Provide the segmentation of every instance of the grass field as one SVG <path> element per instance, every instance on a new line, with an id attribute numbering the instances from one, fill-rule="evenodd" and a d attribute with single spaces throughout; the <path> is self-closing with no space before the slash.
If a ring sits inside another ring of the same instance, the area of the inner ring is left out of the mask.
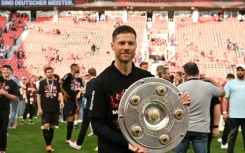
<path id="1" fill-rule="evenodd" d="M 27 122 L 23 125 L 18 125 L 20 126 L 16 129 L 10 129 L 8 138 L 8 142 L 7 153 L 45 153 L 45 143 L 42 135 L 42 131 L 40 128 L 41 124 L 40 123 L 40 118 L 36 118 L 38 119 L 34 119 L 35 124 L 33 125 L 28 125 Z M 66 130 L 66 123 L 59 123 L 59 129 L 55 129 L 54 138 L 52 144 L 53 148 L 54 148 L 56 153 L 76 153 L 80 152 L 85 153 L 97 153 L 94 150 L 97 145 L 97 140 L 96 136 L 86 137 L 86 138 L 83 145 L 81 150 L 76 150 L 70 147 L 69 145 L 65 144 Z M 224 153 L 228 152 L 226 150 L 222 150 L 220 149 L 220 145 L 217 141 L 216 139 L 213 139 L 212 147 L 211 149 L 211 153 Z M 243 143 L 242 138 L 240 132 L 239 134 L 236 145 L 235 149 L 235 153 L 240 153 L 244 152 L 243 147 Z M 77 136 L 80 129 L 75 129 L 74 130 L 72 137 L 77 140 Z M 189 149 L 188 153 L 193 153 L 193 149 Z M 79 128 L 80 128 L 81 124 L 79 124 Z M 90 131 L 89 129 L 88 134 Z"/>

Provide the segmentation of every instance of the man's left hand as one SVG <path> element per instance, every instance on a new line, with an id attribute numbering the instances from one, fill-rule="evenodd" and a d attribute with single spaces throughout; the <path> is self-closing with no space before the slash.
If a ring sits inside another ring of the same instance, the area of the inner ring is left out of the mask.
<path id="1" fill-rule="evenodd" d="M 187 93 L 183 93 L 181 96 L 181 101 L 183 105 L 190 105 L 191 101 L 191 98 L 189 94 Z"/>
<path id="2" fill-rule="evenodd" d="M 213 128 L 212 130 L 212 134 L 213 138 L 215 138 L 219 136 L 219 128 Z"/>

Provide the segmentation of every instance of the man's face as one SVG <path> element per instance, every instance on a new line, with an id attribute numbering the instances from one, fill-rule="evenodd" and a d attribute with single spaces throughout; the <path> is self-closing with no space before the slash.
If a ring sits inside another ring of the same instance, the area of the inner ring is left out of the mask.
<path id="1" fill-rule="evenodd" d="M 75 73 L 80 73 L 80 67 L 78 66 L 77 65 L 74 69 Z"/>
<path id="2" fill-rule="evenodd" d="M 88 74 L 84 76 L 85 78 L 85 80 L 90 80 L 91 78 L 92 77 Z"/>
<path id="3" fill-rule="evenodd" d="M 8 68 L 3 68 L 2 71 L 2 75 L 5 77 L 9 77 L 12 73 L 12 71 Z"/>
<path id="4" fill-rule="evenodd" d="M 142 65 L 140 68 L 147 71 L 148 69 L 148 64 L 144 64 L 146 65 Z"/>
<path id="5" fill-rule="evenodd" d="M 47 70 L 45 74 L 47 75 L 45 76 L 49 79 L 52 79 L 53 77 L 53 71 L 54 70 L 51 69 Z"/>
<path id="6" fill-rule="evenodd" d="M 36 77 L 31 77 L 30 82 L 31 83 L 33 83 L 37 81 Z"/>
<path id="7" fill-rule="evenodd" d="M 115 53 L 115 60 L 124 63 L 126 63 L 131 62 L 135 55 L 135 51 L 137 47 L 136 38 L 134 34 L 130 33 L 121 33 L 115 37 L 115 40 L 111 43 L 111 47 L 112 49 Z"/>
<path id="8" fill-rule="evenodd" d="M 162 74 L 162 78 L 166 80 L 170 81 L 170 72 L 168 68 L 165 73 Z"/>
<path id="9" fill-rule="evenodd" d="M 81 73 L 75 73 L 75 78 L 78 78 L 80 74 Z"/>
<path id="10" fill-rule="evenodd" d="M 237 76 L 239 79 L 243 79 L 245 74 L 245 72 L 243 68 L 239 67 L 237 69 Z"/>
<path id="11" fill-rule="evenodd" d="M 176 73 L 174 76 L 175 81 L 179 82 L 182 81 L 182 77 L 178 74 Z"/>

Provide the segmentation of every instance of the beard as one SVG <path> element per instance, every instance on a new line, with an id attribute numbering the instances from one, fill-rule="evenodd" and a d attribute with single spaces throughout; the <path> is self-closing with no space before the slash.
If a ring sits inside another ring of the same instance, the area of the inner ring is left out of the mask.
<path id="1" fill-rule="evenodd" d="M 80 73 L 80 70 L 79 69 L 74 72 L 76 73 Z"/>
<path id="2" fill-rule="evenodd" d="M 240 80 L 244 79 L 244 75 L 242 74 L 237 74 L 237 76 Z"/>
<path id="3" fill-rule="evenodd" d="M 49 79 L 53 79 L 53 75 L 50 75 L 46 77 Z"/>

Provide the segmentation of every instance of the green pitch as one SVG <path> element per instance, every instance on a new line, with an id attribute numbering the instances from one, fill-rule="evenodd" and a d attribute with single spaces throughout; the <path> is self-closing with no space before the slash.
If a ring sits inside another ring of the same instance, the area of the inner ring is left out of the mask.
<path id="1" fill-rule="evenodd" d="M 17 129 L 10 129 L 8 139 L 7 153 L 45 153 L 45 143 L 42 134 L 40 119 L 41 118 L 36 118 L 38 119 L 34 119 L 35 124 L 33 125 L 28 125 L 28 119 L 24 125 L 19 125 Z M 97 137 L 95 136 L 86 137 L 81 150 L 76 150 L 72 148 L 67 144 L 65 144 L 66 132 L 66 123 L 59 123 L 59 129 L 55 129 L 54 138 L 52 144 L 53 148 L 54 148 L 56 153 L 76 153 L 80 152 L 85 153 L 96 153 L 95 149 L 97 145 Z M 211 153 L 225 153 L 228 151 L 226 150 L 221 150 L 220 147 L 220 143 L 217 142 L 217 139 L 213 139 L 211 150 Z M 235 148 L 235 153 L 240 153 L 244 152 L 243 147 L 243 143 L 241 133 L 239 133 L 238 136 L 237 142 Z M 73 139 L 77 139 L 78 133 L 80 129 L 81 125 L 81 122 L 79 125 L 79 129 L 74 129 L 72 135 Z M 194 153 L 191 146 L 188 152 L 189 153 Z M 90 132 L 90 128 L 87 133 L 88 135 Z M 20 122 L 20 120 L 17 121 Z"/>

